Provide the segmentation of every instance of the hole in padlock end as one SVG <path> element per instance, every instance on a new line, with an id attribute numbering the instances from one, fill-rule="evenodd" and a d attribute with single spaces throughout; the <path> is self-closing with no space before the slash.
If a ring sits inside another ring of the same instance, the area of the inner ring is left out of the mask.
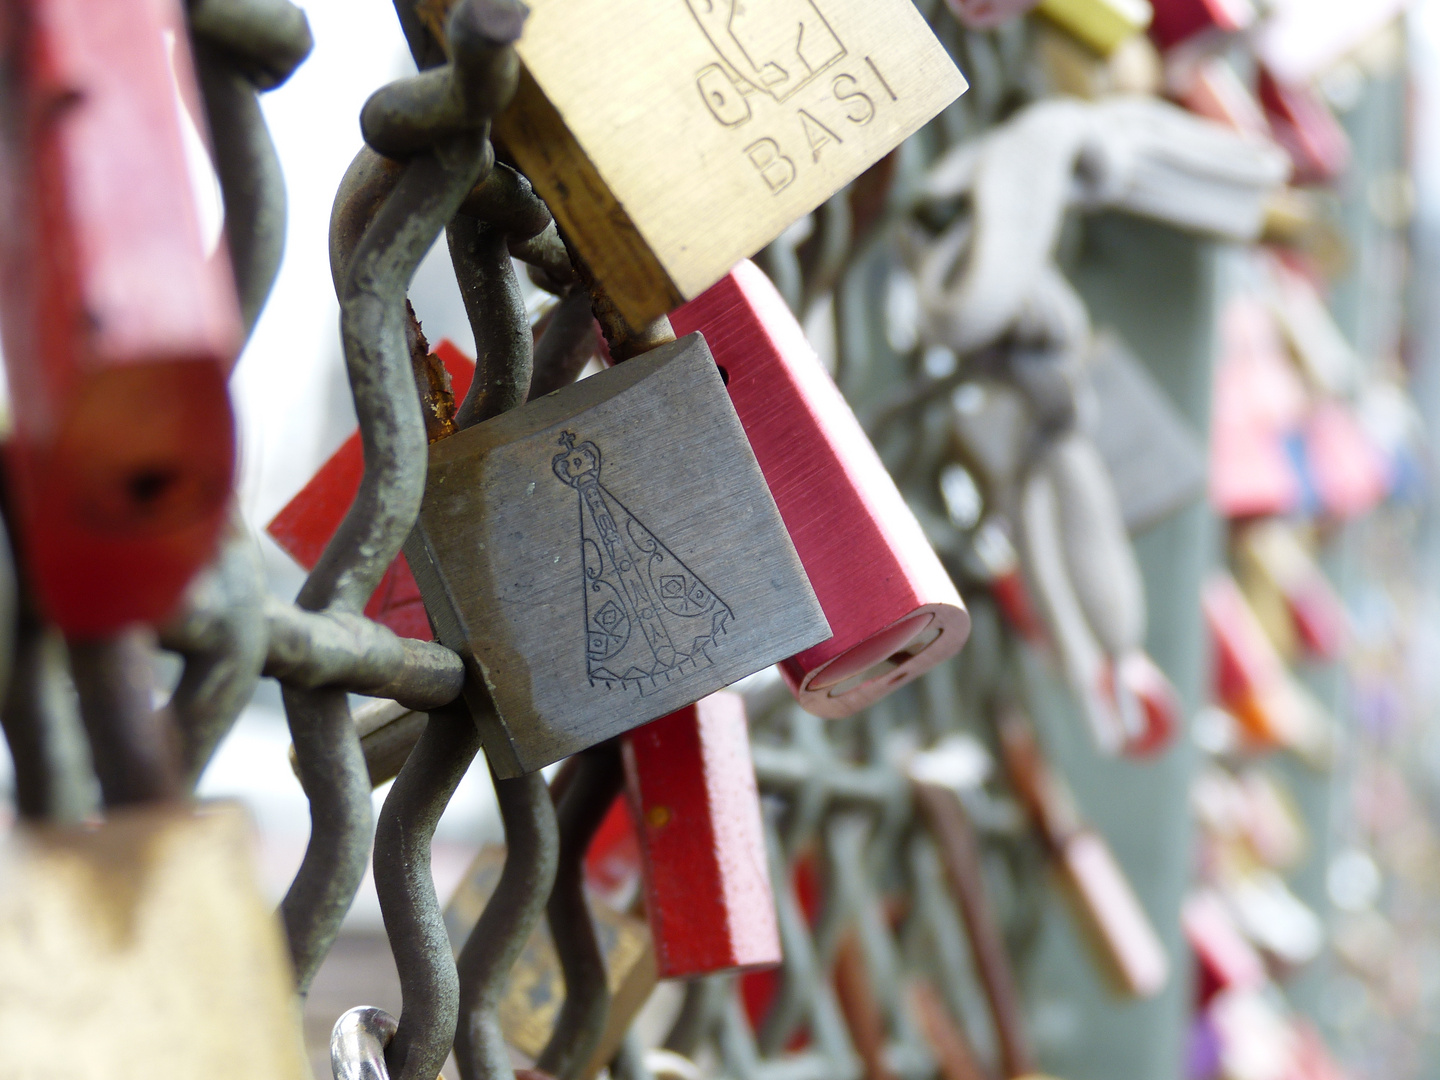
<path id="1" fill-rule="evenodd" d="M 924 614 L 908 618 L 873 635 L 841 654 L 824 667 L 809 683 L 810 690 L 830 690 L 846 684 L 860 685 L 854 681 L 857 677 L 863 683 L 885 674 L 884 665 L 899 666 L 892 658 L 910 648 L 935 620 L 932 614 Z M 832 690 L 831 696 L 837 696 L 837 691 Z"/>
<path id="2" fill-rule="evenodd" d="M 53 458 L 57 482 L 70 486 L 78 517 L 90 528 L 109 533 L 151 534 L 189 527 L 221 512 L 229 496 L 234 462 L 234 424 L 223 375 L 218 365 L 201 360 L 119 366 L 89 380 L 65 423 Z"/>
<path id="3" fill-rule="evenodd" d="M 931 646 L 943 633 L 942 628 L 928 628 L 902 649 L 828 690 L 827 697 L 839 698 L 862 687 L 883 680 L 890 686 L 897 686 L 918 673 L 905 665 Z"/>

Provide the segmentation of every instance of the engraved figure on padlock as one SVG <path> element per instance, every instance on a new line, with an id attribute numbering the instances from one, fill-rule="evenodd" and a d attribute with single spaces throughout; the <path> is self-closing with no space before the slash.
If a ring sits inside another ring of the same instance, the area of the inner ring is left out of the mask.
<path id="1" fill-rule="evenodd" d="M 697 84 L 708 107 L 719 122 L 727 126 L 737 126 L 750 118 L 750 106 L 743 95 L 760 90 L 779 102 L 783 102 L 844 56 L 847 50 L 812 0 L 685 0 L 723 64 L 706 66 L 697 76 Z"/>
<path id="2" fill-rule="evenodd" d="M 558 443 L 565 449 L 551 461 L 556 477 L 577 490 L 580 499 L 588 673 L 591 680 L 646 692 L 661 680 L 684 675 L 711 663 L 707 652 L 725 632 L 733 615 L 728 606 L 600 483 L 601 451 L 593 441 L 576 443 L 574 434 L 565 431 Z"/>

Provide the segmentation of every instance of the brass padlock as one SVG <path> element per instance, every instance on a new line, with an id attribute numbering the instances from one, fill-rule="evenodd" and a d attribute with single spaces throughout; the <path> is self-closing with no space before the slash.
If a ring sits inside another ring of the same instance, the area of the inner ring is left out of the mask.
<path id="1" fill-rule="evenodd" d="M 591 900 L 590 905 L 598 942 L 605 958 L 606 980 L 610 995 L 609 1019 L 590 1060 L 577 1075 L 591 1078 L 612 1061 L 637 1012 L 646 1002 L 657 982 L 656 960 L 650 932 L 644 921 L 618 912 L 604 904 Z M 538 1059 L 546 1046 L 566 995 L 564 976 L 549 928 L 543 923 L 535 928 L 507 980 L 498 1015 L 507 1042 L 531 1060 Z M 504 867 L 507 849 L 492 843 L 479 851 L 445 908 L 444 916 L 448 937 L 457 952 L 465 943 L 496 887 Z"/>
<path id="2" fill-rule="evenodd" d="M 1035 10 L 1100 54 L 1107 56 L 1132 37 L 1144 31 L 1152 22 L 1153 12 L 1150 0 L 1041 0 Z"/>
<path id="3" fill-rule="evenodd" d="M 771 0 L 747 5 L 731 0 L 535 0 L 517 49 L 524 67 L 513 103 L 495 120 L 494 134 L 542 196 L 568 239 L 629 323 L 639 327 L 694 297 L 896 147 L 963 92 L 967 83 L 910 0 Z M 441 25 L 447 0 L 425 0 L 417 11 L 433 32 Z"/>
<path id="4" fill-rule="evenodd" d="M 528 772 L 687 705 L 831 635 L 705 342 L 697 333 L 432 444 L 425 501 L 405 551 L 440 639 L 467 659 L 467 690 L 495 774 L 508 778 Z"/>
<path id="5" fill-rule="evenodd" d="M 221 804 L 196 809 L 167 805 L 113 811 L 101 826 L 20 825 L 0 848 L 0 1034 L 6 1077 L 68 1077 L 77 1080 L 111 1080 L 118 1075 L 144 1075 L 155 1080 L 254 1080 L 301 1080 L 309 1077 L 289 966 L 277 920 L 260 895 L 254 873 L 248 822 L 240 808 Z"/>

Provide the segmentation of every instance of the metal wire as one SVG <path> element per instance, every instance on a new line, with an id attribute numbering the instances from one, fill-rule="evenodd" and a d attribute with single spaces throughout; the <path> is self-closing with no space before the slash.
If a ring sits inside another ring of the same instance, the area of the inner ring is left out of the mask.
<path id="1" fill-rule="evenodd" d="M 107 808 L 172 799 L 181 793 L 179 762 L 171 735 L 168 712 L 155 709 L 153 702 L 152 652 L 146 630 L 134 628 L 104 640 L 67 642 L 70 664 L 79 701 L 80 714 L 88 734 L 94 766 Z"/>
<path id="2" fill-rule="evenodd" d="M 624 783 L 624 773 L 617 741 L 611 740 L 572 758 L 551 789 L 556 806 L 559 836 L 559 868 L 547 908 L 547 921 L 564 976 L 566 998 L 556 1017 L 552 1034 L 535 1065 L 559 1080 L 576 1080 L 591 1060 L 607 1026 L 610 1000 L 604 955 L 598 939 L 585 888 L 585 853 Z"/>
<path id="3" fill-rule="evenodd" d="M 455 1052 L 463 1080 L 510 1080 L 514 1076 L 497 1012 L 506 979 L 543 912 L 555 881 L 559 843 L 554 805 L 543 777 L 538 772 L 511 779 L 494 781 L 506 837 L 507 859 L 495 890 L 457 958 L 460 978 L 460 1022 L 455 1039 Z"/>
<path id="4" fill-rule="evenodd" d="M 181 770 L 187 788 L 193 789 L 215 751 L 253 695 L 267 657 L 268 639 L 264 616 L 265 580 L 258 550 L 237 514 L 232 520 L 218 558 L 188 589 L 181 612 L 161 632 L 161 644 L 185 658 L 181 676 L 169 702 L 181 743 Z"/>
<path id="5" fill-rule="evenodd" d="M 479 734 L 467 708 L 460 702 L 432 711 L 421 737 L 396 778 L 379 817 L 374 849 L 374 878 L 387 933 L 401 983 L 403 1005 L 397 1030 L 385 1054 L 392 1080 L 433 1080 L 451 1050 L 459 1013 L 459 979 L 431 874 L 431 843 L 439 818 L 480 748 Z"/>
<path id="6" fill-rule="evenodd" d="M 494 159 L 487 139 L 489 112 L 512 93 L 518 64 L 509 45 L 518 37 L 525 9 L 507 0 L 463 0 L 448 21 L 450 64 L 380 89 L 362 112 L 362 132 L 375 150 L 411 155 L 348 259 L 340 289 L 342 340 L 360 427 L 365 469 L 356 499 L 296 599 L 306 610 L 359 613 L 412 528 L 423 495 L 427 441 L 407 344 L 406 291 L 418 263 Z M 312 832 L 303 863 L 281 907 L 302 991 L 327 953 L 363 875 L 371 825 L 370 782 L 343 690 L 285 688 L 284 697 L 302 783 L 311 802 Z"/>

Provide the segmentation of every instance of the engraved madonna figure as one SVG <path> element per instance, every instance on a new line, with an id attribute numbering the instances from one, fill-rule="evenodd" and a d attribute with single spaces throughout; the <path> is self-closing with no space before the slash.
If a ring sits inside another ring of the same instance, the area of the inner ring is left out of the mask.
<path id="1" fill-rule="evenodd" d="M 565 449 L 552 459 L 554 475 L 579 493 L 588 672 L 590 681 L 645 691 L 711 664 L 707 650 L 718 642 L 733 616 L 728 607 L 600 483 L 601 451 L 593 441 L 576 443 L 574 434 L 566 431 L 558 442 Z"/>

